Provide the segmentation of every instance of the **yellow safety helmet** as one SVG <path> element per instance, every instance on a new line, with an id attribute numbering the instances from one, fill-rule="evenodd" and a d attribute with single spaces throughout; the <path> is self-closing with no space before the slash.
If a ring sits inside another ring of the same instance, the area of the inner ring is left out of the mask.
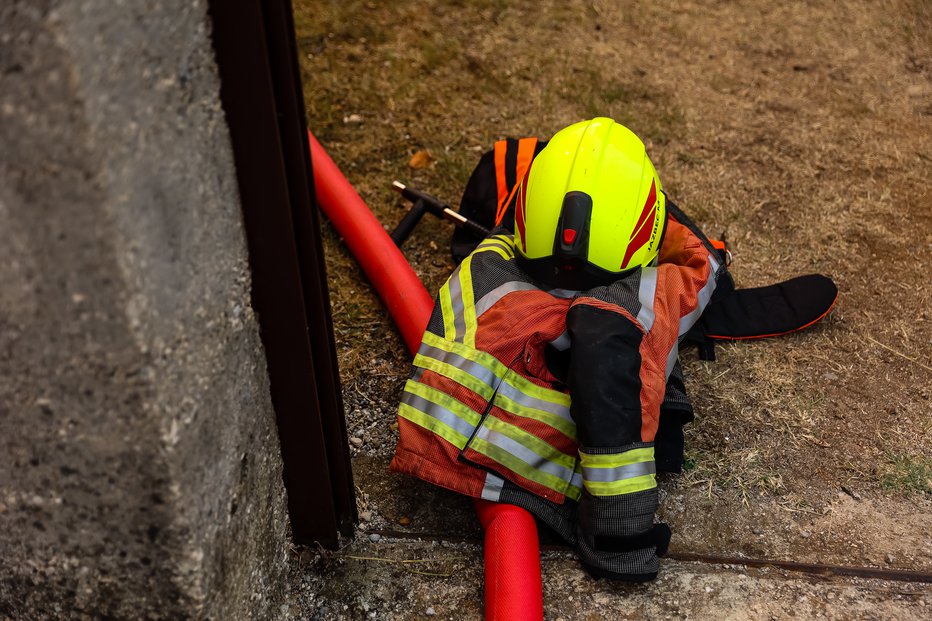
<path id="1" fill-rule="evenodd" d="M 642 142 L 632 131 L 608 118 L 602 117 L 574 124 L 557 132 L 533 161 L 519 191 L 515 214 L 515 239 L 520 265 L 532 276 L 554 287 L 580 290 L 609 283 L 631 270 L 654 264 L 660 247 L 666 223 L 665 199 L 659 179 Z"/>

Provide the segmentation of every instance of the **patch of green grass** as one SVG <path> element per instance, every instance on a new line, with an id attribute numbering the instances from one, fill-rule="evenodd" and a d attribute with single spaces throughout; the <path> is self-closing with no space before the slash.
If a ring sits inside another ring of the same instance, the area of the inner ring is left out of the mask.
<path id="1" fill-rule="evenodd" d="M 614 83 L 610 83 L 602 89 L 601 95 L 604 100 L 609 103 L 613 103 L 617 101 L 625 101 L 633 99 L 630 88 L 622 84 Z"/>
<path id="2" fill-rule="evenodd" d="M 689 166 L 696 166 L 700 165 L 704 163 L 704 158 L 698 155 L 685 151 L 679 151 L 676 156 L 678 161 Z"/>
<path id="3" fill-rule="evenodd" d="M 654 108 L 653 113 L 629 121 L 629 125 L 637 134 L 639 126 L 644 128 L 639 135 L 651 140 L 655 143 L 663 145 L 668 144 L 679 139 L 685 123 L 685 116 L 681 110 L 668 103 Z"/>
<path id="4" fill-rule="evenodd" d="M 687 451 L 684 456 L 683 465 L 682 467 L 684 472 L 689 472 L 696 469 L 697 464 L 696 456 Z"/>
<path id="5" fill-rule="evenodd" d="M 421 38 L 418 43 L 421 54 L 422 62 L 424 69 L 431 71 L 436 70 L 448 64 L 455 59 L 461 56 L 460 46 L 456 40 L 451 38 L 438 37 L 432 38 Z"/>
<path id="6" fill-rule="evenodd" d="M 627 126 L 644 140 L 659 144 L 666 144 L 678 138 L 684 124 L 685 117 L 682 111 L 674 105 L 672 97 L 654 87 L 642 78 L 627 80 L 606 80 L 604 73 L 596 67 L 576 68 L 564 84 L 563 98 L 581 110 L 580 118 L 591 118 L 597 116 L 607 116 Z"/>
<path id="7" fill-rule="evenodd" d="M 932 494 L 932 458 L 916 456 L 900 453 L 888 453 L 887 458 L 887 463 L 882 467 L 880 480 L 881 486 L 885 489 L 909 495 L 919 493 Z"/>

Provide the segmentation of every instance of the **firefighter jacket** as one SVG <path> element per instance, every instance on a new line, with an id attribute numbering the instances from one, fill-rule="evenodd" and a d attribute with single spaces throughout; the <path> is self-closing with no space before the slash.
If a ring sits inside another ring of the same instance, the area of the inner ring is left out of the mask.
<path id="1" fill-rule="evenodd" d="M 544 290 L 522 272 L 515 258 L 513 237 L 503 231 L 484 240 L 460 265 L 440 291 L 399 406 L 399 440 L 391 468 L 469 496 L 519 505 L 532 512 L 574 545 L 583 564 L 593 573 L 637 582 L 655 577 L 669 538 L 667 526 L 654 524 L 657 501 L 655 446 L 662 405 L 685 401 L 677 361 L 679 341 L 700 317 L 725 269 L 711 245 L 679 210 L 670 213 L 657 267 L 637 269 L 611 284 L 586 291 Z"/>

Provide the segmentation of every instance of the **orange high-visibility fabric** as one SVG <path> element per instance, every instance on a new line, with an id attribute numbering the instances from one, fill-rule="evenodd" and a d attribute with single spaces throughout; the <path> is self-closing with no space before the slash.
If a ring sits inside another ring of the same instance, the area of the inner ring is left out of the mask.
<path id="1" fill-rule="evenodd" d="M 693 232 L 670 217 L 656 270 L 656 286 L 649 298 L 640 301 L 653 318 L 645 328 L 639 308 L 630 309 L 580 291 L 572 300 L 534 288 L 509 291 L 476 317 L 475 350 L 493 355 L 512 374 L 543 389 L 561 391 L 567 390 L 546 365 L 545 349 L 566 333 L 566 316 L 571 305 L 586 304 L 622 315 L 644 334 L 639 347 L 641 388 L 635 406 L 641 413 L 641 442 L 654 441 L 671 361 L 675 360 L 679 338 L 684 330 L 680 319 L 700 313 L 714 287 L 713 254 Z M 480 430 L 492 420 L 543 442 L 558 463 L 578 463 L 577 439 L 546 422 L 503 409 L 498 401 L 492 402 L 446 376 L 421 368 L 415 375 L 417 381 L 448 395 L 482 418 L 469 437 L 466 447 L 457 448 L 442 436 L 399 416 L 400 439 L 391 468 L 473 497 L 482 496 L 487 470 L 538 496 L 562 505 L 572 481 L 562 490 L 531 480 L 486 452 L 477 450 L 473 443 Z M 462 269 L 470 269 L 471 281 L 491 289 L 497 286 L 502 273 L 520 274 L 513 261 L 493 252 L 476 250 Z M 440 301 L 436 302 L 432 323 L 443 325 Z M 481 295 L 472 298 L 479 304 Z"/>
<path id="2" fill-rule="evenodd" d="M 494 224 L 500 227 L 506 212 L 529 169 L 534 158 L 538 140 L 535 136 L 530 138 L 522 138 L 517 141 L 514 170 L 515 172 L 514 183 L 509 187 L 507 171 L 509 167 L 509 149 L 511 142 L 507 140 L 497 141 L 494 146 L 494 153 L 495 171 L 498 200 Z"/>
<path id="3" fill-rule="evenodd" d="M 509 189 L 507 184 L 506 171 L 506 159 L 508 142 L 506 140 L 496 141 L 493 148 L 494 156 L 495 173 L 497 192 L 496 224 L 499 222 L 509 195 Z"/>

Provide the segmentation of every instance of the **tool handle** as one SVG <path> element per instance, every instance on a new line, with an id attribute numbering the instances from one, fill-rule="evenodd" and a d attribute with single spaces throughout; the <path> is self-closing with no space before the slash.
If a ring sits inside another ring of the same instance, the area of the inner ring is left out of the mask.
<path id="1" fill-rule="evenodd" d="M 391 236 L 399 246 L 411 232 L 408 228 L 403 228 L 409 221 L 409 217 L 414 218 L 410 226 L 412 230 L 424 213 L 428 211 L 438 217 L 451 221 L 458 227 L 464 228 L 481 240 L 490 234 L 490 230 L 476 222 L 468 219 L 455 211 L 451 207 L 434 196 L 396 180 L 392 185 L 394 190 L 398 192 L 405 198 L 414 203 L 416 209 L 420 205 L 422 205 L 416 216 L 412 216 L 413 209 L 398 226 Z M 396 238 L 396 233 L 404 234 L 400 238 Z"/>
<path id="2" fill-rule="evenodd" d="M 406 199 L 416 204 L 419 201 L 423 201 L 425 209 L 442 218 L 444 210 L 452 210 L 449 206 L 436 197 L 411 186 L 408 186 L 399 181 L 395 180 L 392 185 L 393 189 L 400 194 Z"/>
<path id="3" fill-rule="evenodd" d="M 469 231 L 479 239 L 483 239 L 490 235 L 491 231 L 485 227 L 472 220 L 466 219 L 460 221 L 456 220 L 455 223 Z"/>
<path id="4" fill-rule="evenodd" d="M 393 242 L 400 248 L 404 242 L 410 235 L 428 209 L 424 200 L 417 200 L 411 208 L 395 228 L 390 235 Z"/>

